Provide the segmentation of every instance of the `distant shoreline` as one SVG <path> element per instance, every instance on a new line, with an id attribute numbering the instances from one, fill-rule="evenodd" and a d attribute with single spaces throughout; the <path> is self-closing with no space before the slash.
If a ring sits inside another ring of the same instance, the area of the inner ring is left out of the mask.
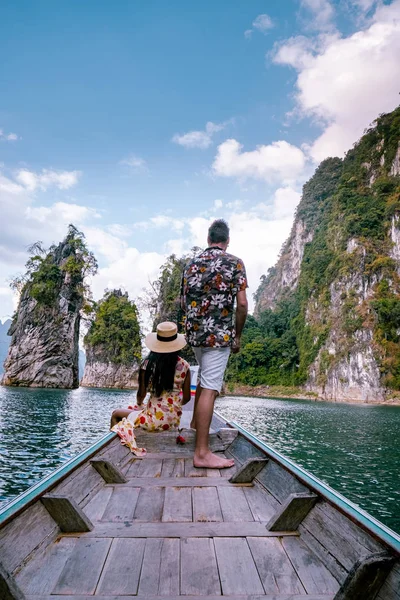
<path id="1" fill-rule="evenodd" d="M 329 402 L 337 404 L 359 404 L 382 406 L 400 406 L 400 397 L 390 398 L 385 401 L 367 402 L 361 400 L 353 399 L 336 400 L 332 399 L 324 398 L 313 392 L 308 392 L 296 387 L 274 386 L 254 386 L 238 384 L 228 384 L 223 391 L 221 398 L 225 396 L 247 397 L 251 397 L 269 399 L 296 399 L 313 401 L 318 402 Z"/>

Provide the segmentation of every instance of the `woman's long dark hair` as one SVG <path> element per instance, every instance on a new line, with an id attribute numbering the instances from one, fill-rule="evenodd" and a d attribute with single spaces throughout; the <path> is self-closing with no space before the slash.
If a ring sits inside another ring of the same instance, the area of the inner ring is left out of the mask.
<path id="1" fill-rule="evenodd" d="M 160 396 L 165 391 L 172 391 L 174 384 L 174 378 L 177 360 L 179 352 L 159 353 L 151 351 L 147 359 L 147 364 L 145 372 L 145 385 L 146 389 L 150 389 L 153 394 Z"/>

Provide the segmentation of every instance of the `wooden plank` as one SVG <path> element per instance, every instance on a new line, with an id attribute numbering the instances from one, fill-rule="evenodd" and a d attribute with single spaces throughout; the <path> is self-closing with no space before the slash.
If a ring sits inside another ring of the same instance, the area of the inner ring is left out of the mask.
<path id="1" fill-rule="evenodd" d="M 128 467 L 126 473 L 126 477 L 127 479 L 136 477 L 138 473 L 141 463 L 142 459 L 137 458 L 139 459 L 134 459 L 129 462 Z"/>
<path id="2" fill-rule="evenodd" d="M 193 490 L 193 521 L 198 522 L 222 522 L 223 518 L 220 506 L 219 498 L 216 487 L 195 487 Z"/>
<path id="3" fill-rule="evenodd" d="M 58 526 L 49 514 L 41 502 L 37 502 L 28 508 L 0 530 L 0 549 L 1 563 L 6 570 L 11 573 L 35 550 L 42 544 L 46 545 L 54 540 L 59 531 Z"/>
<path id="4" fill-rule="evenodd" d="M 283 503 L 290 494 L 293 493 L 309 492 L 310 490 L 304 485 L 293 475 L 271 459 L 270 459 L 263 470 L 258 475 L 256 479 L 280 502 Z"/>
<path id="5" fill-rule="evenodd" d="M 217 477 L 221 477 L 221 470 L 219 469 L 206 469 L 207 473 L 206 474 L 207 477 L 213 478 Z"/>
<path id="6" fill-rule="evenodd" d="M 320 558 L 323 563 L 339 583 L 341 583 L 347 578 L 347 571 L 327 549 L 302 525 L 300 525 L 298 530 L 302 540 L 313 553 L 315 555 Z"/>
<path id="7" fill-rule="evenodd" d="M 71 555 L 67 561 L 61 574 L 53 590 L 53 594 L 74 594 L 78 595 L 87 594 L 94 594 L 103 566 L 111 544 L 111 539 L 89 539 L 81 538 L 78 541 Z"/>
<path id="8" fill-rule="evenodd" d="M 109 461 L 104 459 L 98 458 L 90 460 L 90 463 L 96 470 L 101 476 L 106 483 L 126 483 L 126 478 L 118 468 Z"/>
<path id="9" fill-rule="evenodd" d="M 296 531 L 299 525 L 307 515 L 316 503 L 318 496 L 312 493 L 307 492 L 303 493 L 294 493 L 290 494 L 283 504 L 279 507 L 266 526 L 268 530 L 273 531 L 281 530 Z"/>
<path id="10" fill-rule="evenodd" d="M 162 459 L 153 459 L 143 458 L 141 462 L 138 470 L 137 477 L 157 477 L 157 478 L 161 476 L 162 464 Z"/>
<path id="11" fill-rule="evenodd" d="M 264 468 L 268 461 L 268 458 L 262 458 L 254 457 L 246 460 L 228 480 L 232 483 L 251 483 L 254 479 L 260 472 Z"/>
<path id="12" fill-rule="evenodd" d="M 349 573 L 347 578 L 340 588 L 334 600 L 364 600 L 368 598 L 374 599 L 387 577 L 391 569 L 395 559 L 386 553 L 377 553 L 357 562 Z"/>
<path id="13" fill-rule="evenodd" d="M 221 595 L 221 590 L 213 540 L 209 538 L 190 538 L 181 540 L 181 595 L 199 595 L 204 596 L 213 595 Z"/>
<path id="14" fill-rule="evenodd" d="M 62 537 L 56 542 L 51 544 L 37 553 L 33 557 L 16 577 L 16 582 L 25 593 L 33 595 L 51 593 L 58 580 L 61 573 L 77 542 L 77 538 L 69 537 Z"/>
<path id="15" fill-rule="evenodd" d="M 248 459 L 253 457 L 266 458 L 266 456 L 264 452 L 258 448 L 257 448 L 249 441 L 242 435 L 240 433 L 229 447 L 229 452 L 241 463 L 245 462 Z"/>
<path id="16" fill-rule="evenodd" d="M 267 522 L 272 516 L 280 505 L 271 494 L 257 484 L 256 486 L 243 488 L 243 490 L 253 516 L 254 520 L 262 522 Z"/>
<path id="17" fill-rule="evenodd" d="M 193 462 L 193 457 L 185 459 L 185 477 L 207 477 L 207 469 L 205 468 L 200 468 L 194 467 Z"/>
<path id="18" fill-rule="evenodd" d="M 109 594 L 136 595 L 137 593 L 145 546 L 145 539 L 118 539 L 113 541 L 98 585 L 96 590 L 96 594 L 103 595 Z"/>
<path id="19" fill-rule="evenodd" d="M 165 494 L 164 507 L 162 517 L 162 522 L 192 522 L 193 518 L 192 511 L 192 490 L 189 488 L 173 487 L 171 488 L 165 488 Z"/>
<path id="20" fill-rule="evenodd" d="M 58 525 L 61 531 L 66 533 L 85 532 L 93 529 L 93 525 L 88 517 L 84 513 L 72 498 L 65 497 L 60 495 L 52 494 L 48 494 L 41 497 L 41 502 Z"/>
<path id="21" fill-rule="evenodd" d="M 346 530 L 340 531 L 337 523 L 328 517 L 321 509 L 321 503 L 315 506 L 312 512 L 307 515 L 303 522 L 304 527 L 313 535 L 342 566 L 346 571 L 350 570 L 358 559 L 366 557 L 370 552 L 352 536 L 346 535 Z"/>
<path id="22" fill-rule="evenodd" d="M 65 496 L 73 499 L 81 507 L 88 503 L 94 493 L 104 485 L 104 480 L 96 470 L 95 470 L 88 462 L 71 474 L 75 476 L 69 476 L 63 481 L 51 490 L 51 494 Z"/>
<path id="23" fill-rule="evenodd" d="M 368 552 L 368 554 L 381 552 L 386 550 L 382 543 L 375 540 L 370 534 L 354 523 L 345 515 L 344 515 L 329 503 L 324 501 L 320 503 L 317 508 L 329 521 L 330 526 L 337 531 L 341 533 L 341 535 L 353 540 L 356 544 L 364 547 Z"/>
<path id="24" fill-rule="evenodd" d="M 107 505 L 102 517 L 101 521 L 122 522 L 132 520 L 138 500 L 139 494 L 139 488 L 115 487 L 113 491 L 112 495 Z"/>
<path id="25" fill-rule="evenodd" d="M 178 483 L 174 479 L 174 472 L 172 477 L 160 478 L 162 477 L 151 477 L 147 478 L 137 477 L 129 480 L 124 484 L 116 484 L 112 486 L 116 488 L 121 487 L 125 488 L 140 487 L 175 487 L 177 484 L 180 487 L 207 486 L 211 486 L 210 478 L 206 477 L 180 477 Z M 252 487 L 253 484 L 232 484 L 226 479 L 222 477 L 218 478 L 215 478 L 212 483 L 213 486 L 221 486 L 235 488 Z"/>
<path id="26" fill-rule="evenodd" d="M 161 518 L 163 510 L 165 489 L 160 487 L 153 487 L 149 488 L 141 488 L 140 491 L 139 496 L 134 514 L 134 521 L 139 521 L 148 522 L 148 523 L 161 521 Z"/>
<path id="27" fill-rule="evenodd" d="M 175 464 L 175 458 L 166 458 L 162 460 L 162 463 L 161 478 L 164 478 L 171 477 L 174 470 Z"/>
<path id="28" fill-rule="evenodd" d="M 171 476 L 174 477 L 184 478 L 184 472 L 185 462 L 183 458 L 179 458 L 175 460 L 175 466 Z"/>
<path id="29" fill-rule="evenodd" d="M 300 538 L 296 538 L 294 541 L 285 539 L 282 540 L 282 544 L 300 579 L 308 594 L 323 594 L 336 593 L 340 585 L 319 559 L 312 554 Z"/>
<path id="30" fill-rule="evenodd" d="M 160 575 L 161 554 L 164 540 L 156 538 L 145 539 L 145 548 L 141 574 L 140 575 L 138 594 L 145 597 L 158 595 Z"/>
<path id="31" fill-rule="evenodd" d="M 171 596 L 180 594 L 180 539 L 164 539 L 161 555 L 160 571 L 159 588 L 158 592 L 160 596 Z"/>
<path id="32" fill-rule="evenodd" d="M 279 540 L 275 538 L 253 538 L 249 537 L 247 540 L 263 586 L 266 594 L 279 593 L 301 594 L 305 592 L 304 588 L 299 579 Z"/>
<path id="33" fill-rule="evenodd" d="M 400 565 L 398 561 L 393 567 L 377 596 L 377 600 L 400 600 Z"/>
<path id="34" fill-rule="evenodd" d="M 233 428 L 227 427 L 222 427 L 217 430 L 217 437 L 221 439 L 224 444 L 228 447 L 232 444 L 237 437 L 238 435 L 238 430 Z"/>
<path id="35" fill-rule="evenodd" d="M 218 494 L 224 521 L 235 522 L 252 521 L 254 520 L 242 488 L 238 487 L 218 487 Z M 220 481 L 224 481 L 222 477 Z"/>
<path id="36" fill-rule="evenodd" d="M 0 563 L 0 598 L 3 600 L 26 600 L 26 598 L 22 591 L 10 573 L 4 569 L 4 568 Z"/>
<path id="37" fill-rule="evenodd" d="M 222 538 L 215 538 L 214 542 L 223 595 L 250 594 L 263 594 L 264 591 L 248 545 L 246 540 L 242 538 Z"/>
<path id="38" fill-rule="evenodd" d="M 101 519 L 113 492 L 113 488 L 109 487 L 102 487 L 96 494 L 85 507 L 84 511 L 87 516 L 92 522 L 97 521 Z"/>
<path id="39" fill-rule="evenodd" d="M 233 600 L 333 600 L 333 595 L 307 595 L 307 596 L 295 594 L 269 595 L 262 594 L 250 595 L 244 594 L 246 595 L 235 595 Z M 42 595 L 40 596 L 29 596 L 26 600 L 93 600 L 93 595 L 80 595 L 79 597 L 68 595 Z M 198 595 L 194 596 L 190 596 L 190 600 L 217 600 L 221 600 L 221 596 L 213 595 L 207 596 Z M 101 600 L 126 600 L 131 597 L 119 595 L 108 595 L 101 597 Z M 135 600 L 160 600 L 160 596 L 156 595 L 139 595 L 134 597 Z M 385 598 L 384 600 L 393 600 Z M 175 596 L 173 600 L 177 600 Z"/>
<path id="40" fill-rule="evenodd" d="M 257 522 L 240 522 L 236 523 L 228 522 L 163 523 L 159 522 L 127 522 L 107 523 L 102 521 L 97 523 L 94 531 L 82 534 L 78 537 L 87 538 L 92 538 L 96 537 L 100 538 L 145 537 L 168 538 L 173 537 L 266 537 L 299 536 L 294 532 L 268 532 L 265 527 L 265 524 Z"/>

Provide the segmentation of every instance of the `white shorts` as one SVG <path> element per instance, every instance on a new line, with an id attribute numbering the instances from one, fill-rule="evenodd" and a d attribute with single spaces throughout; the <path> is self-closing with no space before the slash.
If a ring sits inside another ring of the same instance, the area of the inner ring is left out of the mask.
<path id="1" fill-rule="evenodd" d="M 231 348 L 229 347 L 219 347 L 215 348 L 205 347 L 192 347 L 198 363 L 199 365 L 199 375 L 201 387 L 207 389 L 216 391 L 220 393 L 223 384 L 224 374 L 229 357 Z"/>

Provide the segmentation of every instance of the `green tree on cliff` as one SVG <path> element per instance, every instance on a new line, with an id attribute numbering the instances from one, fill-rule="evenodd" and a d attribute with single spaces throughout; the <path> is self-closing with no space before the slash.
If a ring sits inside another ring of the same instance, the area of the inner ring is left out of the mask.
<path id="1" fill-rule="evenodd" d="M 141 360 L 141 335 L 138 317 L 138 312 L 135 302 L 129 299 L 127 294 L 118 289 L 105 292 L 103 297 L 95 306 L 91 325 L 84 339 L 85 346 L 90 346 L 100 351 L 106 361 L 127 365 Z"/>

